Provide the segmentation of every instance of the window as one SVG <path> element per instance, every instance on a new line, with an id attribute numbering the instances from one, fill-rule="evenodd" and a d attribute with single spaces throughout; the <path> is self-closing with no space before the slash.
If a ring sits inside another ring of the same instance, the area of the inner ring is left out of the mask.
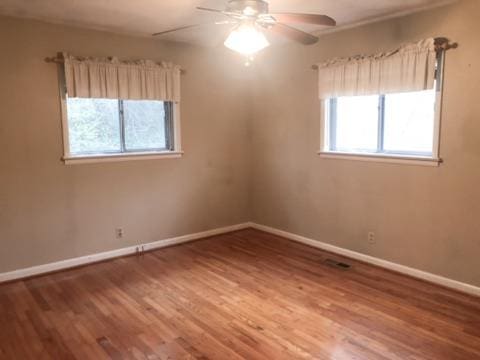
<path id="1" fill-rule="evenodd" d="M 176 150 L 174 133 L 175 123 L 174 119 L 175 103 L 149 100 L 126 100 L 91 98 L 65 98 L 66 115 L 64 122 L 66 133 L 66 151 L 65 161 L 82 159 L 117 158 L 124 157 L 173 154 Z"/>
<path id="2" fill-rule="evenodd" d="M 408 161 L 431 165 L 439 164 L 439 143 L 442 77 L 443 54 L 437 58 L 435 85 L 429 90 L 361 96 L 348 96 L 332 98 L 324 100 L 323 136 L 320 154 L 326 157 L 340 157 L 352 159 L 390 161 L 397 162 Z"/>
<path id="3" fill-rule="evenodd" d="M 433 149 L 436 92 L 432 89 L 427 91 L 371 96 L 340 97 L 328 100 L 329 139 L 327 151 L 363 154 L 407 155 L 412 156 L 433 157 Z"/>

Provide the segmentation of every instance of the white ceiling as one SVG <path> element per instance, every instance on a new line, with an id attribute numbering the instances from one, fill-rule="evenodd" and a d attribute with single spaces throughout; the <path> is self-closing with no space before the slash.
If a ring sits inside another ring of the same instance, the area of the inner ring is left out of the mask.
<path id="1" fill-rule="evenodd" d="M 147 35 L 172 28 L 190 24 L 205 23 L 223 20 L 222 15 L 213 14 L 196 10 L 195 6 L 202 6 L 223 9 L 227 1 L 223 0 L 0 0 L 0 14 L 18 17 L 33 18 L 50 22 L 66 24 L 82 27 L 136 35 Z M 452 0 L 270 0 L 270 12 L 302 12 L 326 14 L 336 19 L 339 28 L 387 17 L 400 15 L 452 2 Z M 206 25 L 199 28 L 180 31 L 163 36 L 160 38 L 176 41 L 182 41 L 204 45 L 215 45 L 221 43 L 229 29 L 229 25 Z M 297 27 L 312 33 L 322 31 L 322 27 L 303 26 Z"/>

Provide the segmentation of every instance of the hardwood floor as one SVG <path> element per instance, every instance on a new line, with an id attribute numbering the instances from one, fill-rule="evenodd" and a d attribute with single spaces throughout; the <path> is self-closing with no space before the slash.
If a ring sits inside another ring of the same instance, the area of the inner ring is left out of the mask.
<path id="1" fill-rule="evenodd" d="M 138 257 L 127 257 L 31 279 L 0 285 L 0 359 L 7 359 L 321 359 L 480 359 L 480 299 L 337 256 L 258 231 L 249 229 L 170 248 L 161 249 Z M 338 269 L 323 263 L 327 257 L 352 264 L 349 270 Z"/>

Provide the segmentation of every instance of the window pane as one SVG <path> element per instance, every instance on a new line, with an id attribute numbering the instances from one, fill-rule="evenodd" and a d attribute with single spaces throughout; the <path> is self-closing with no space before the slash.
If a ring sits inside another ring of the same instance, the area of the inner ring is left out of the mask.
<path id="1" fill-rule="evenodd" d="M 407 152 L 421 154 L 421 153 L 432 154 L 434 124 L 435 90 L 426 91 L 395 94 L 390 94 L 385 96 L 385 128 L 384 147 L 387 152 Z"/>
<path id="2" fill-rule="evenodd" d="M 336 150 L 347 151 L 376 151 L 378 139 L 378 108 L 379 96 L 373 96 L 337 97 L 336 139 Z"/>
<path id="3" fill-rule="evenodd" d="M 71 154 L 114 152 L 117 152 L 121 150 L 120 139 L 119 115 L 118 100 L 104 99 L 67 98 L 67 107 L 69 134 L 70 150 Z"/>
<path id="4" fill-rule="evenodd" d="M 166 148 L 165 123 L 165 114 L 164 103 L 160 101 L 134 100 L 126 100 L 123 102 L 124 110 L 125 134 L 125 145 L 127 150 L 143 150 L 162 149 Z"/>

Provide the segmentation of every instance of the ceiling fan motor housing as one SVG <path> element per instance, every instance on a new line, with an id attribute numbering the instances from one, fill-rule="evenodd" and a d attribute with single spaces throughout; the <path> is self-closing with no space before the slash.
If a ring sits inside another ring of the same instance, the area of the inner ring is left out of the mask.
<path id="1" fill-rule="evenodd" d="M 267 1 L 259 0 L 229 0 L 227 7 L 227 11 L 243 13 L 245 9 L 249 8 L 253 11 L 255 15 L 262 14 L 267 14 L 269 9 Z"/>

